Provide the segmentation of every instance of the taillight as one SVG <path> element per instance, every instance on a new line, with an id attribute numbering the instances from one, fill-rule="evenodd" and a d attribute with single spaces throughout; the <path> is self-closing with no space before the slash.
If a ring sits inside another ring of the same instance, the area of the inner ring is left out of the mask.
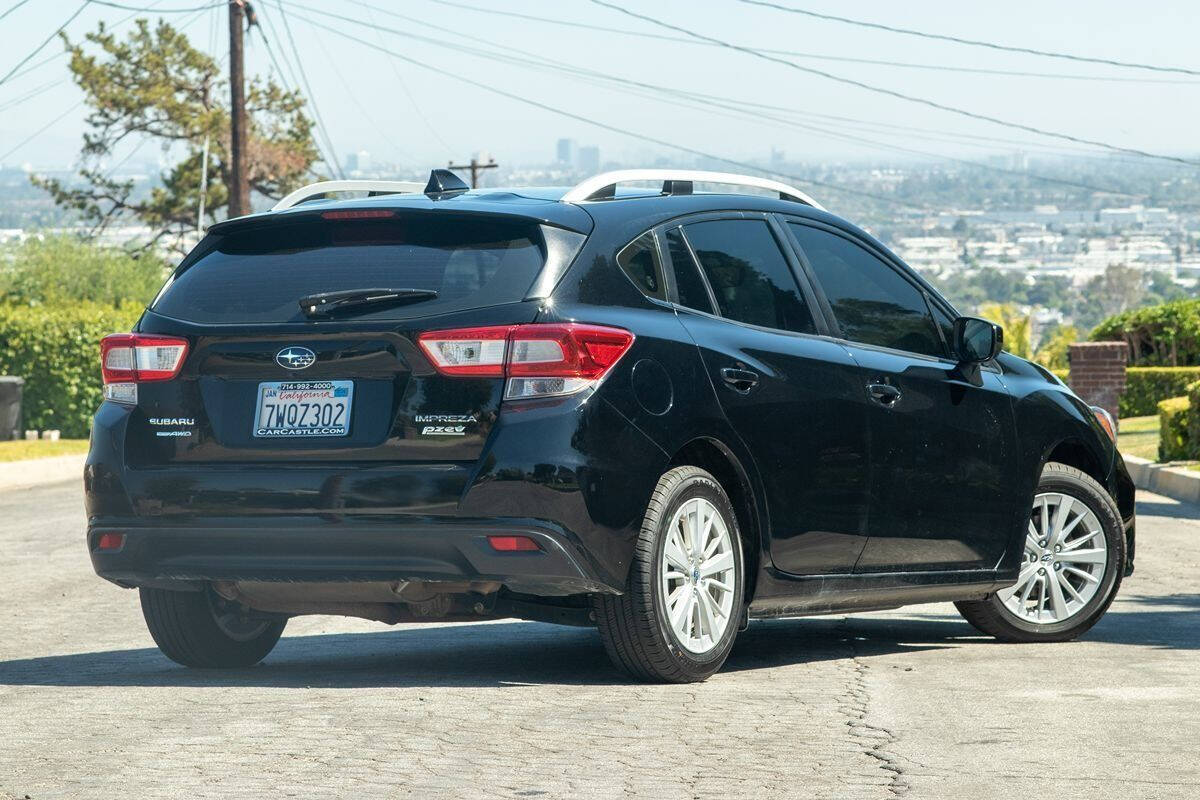
<path id="1" fill-rule="evenodd" d="M 514 327 L 510 340 L 507 367 L 509 378 L 505 393 L 506 400 L 575 393 L 599 381 L 624 354 L 633 342 L 633 334 L 621 329 L 590 325 L 569 323 L 565 324 L 535 324 Z"/>
<path id="2" fill-rule="evenodd" d="M 137 404 L 137 383 L 171 380 L 177 376 L 188 352 L 188 342 L 182 338 L 137 334 L 113 334 L 103 338 L 101 342 L 101 357 L 105 399 L 130 404 Z"/>
<path id="3" fill-rule="evenodd" d="M 420 335 L 419 343 L 438 371 L 447 375 L 508 378 L 505 393 L 505 399 L 534 398 L 574 393 L 599 382 L 632 345 L 634 335 L 622 329 L 575 323 L 549 323 L 489 327 L 427 332 Z"/>
<path id="4" fill-rule="evenodd" d="M 418 341 L 439 372 L 448 375 L 463 375 L 485 377 L 503 377 L 507 338 L 512 326 L 494 326 L 421 333 Z"/>

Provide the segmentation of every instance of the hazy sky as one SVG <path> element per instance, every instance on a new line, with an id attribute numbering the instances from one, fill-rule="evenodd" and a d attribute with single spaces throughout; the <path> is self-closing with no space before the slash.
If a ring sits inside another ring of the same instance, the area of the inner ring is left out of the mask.
<path id="1" fill-rule="evenodd" d="M 316 99 L 339 157 L 364 148 L 376 159 L 421 169 L 486 150 L 507 163 L 548 161 L 559 136 L 599 145 L 605 159 L 647 160 L 669 151 L 440 76 L 313 26 L 308 17 L 471 80 L 632 131 L 733 158 L 764 158 L 774 146 L 794 159 L 862 156 L 905 157 L 877 146 L 846 141 L 846 135 L 873 139 L 895 146 L 968 157 L 1018 148 L 1005 140 L 952 144 L 944 133 L 1028 142 L 1027 151 L 1063 143 L 878 95 L 725 49 L 553 25 L 456 8 L 433 0 L 342 2 L 334 0 L 283 2 Z M 951 72 L 793 57 L 800 64 L 979 112 L 1061 132 L 1163 153 L 1200 153 L 1200 78 L 997 52 L 823 21 L 727 0 L 620 0 L 625 7 L 737 44 L 823 55 L 989 69 L 1139 79 L 1114 82 Z M 959 0 L 892 1 L 778 0 L 785 5 L 963 37 L 1120 60 L 1199 69 L 1200 2 L 1182 0 L 1131 4 L 1124 0 L 964 2 Z M 497 62 L 437 45 L 444 40 L 469 48 L 489 46 L 422 25 L 419 21 L 481 38 L 495 48 L 525 51 L 559 63 L 650 83 L 818 114 L 930 131 L 897 130 L 813 116 L 792 117 L 824 132 L 736 116 L 722 109 L 687 107 L 607 88 L 553 71 Z M 67 78 L 65 57 L 0 85 L 0 156 L 79 101 L 81 94 Z M 0 22 L 0 75 L 6 73 L 80 6 L 76 0 L 32 0 Z M 457 0 L 465 4 L 648 33 L 677 35 L 585 0 Z M 78 153 L 84 109 L 79 108 L 1 161 L 8 166 L 29 162 L 40 168 L 70 164 Z M 223 54 L 228 50 L 225 9 L 164 16 L 184 27 L 195 45 Z M 291 53 L 276 0 L 259 0 L 256 5 L 276 51 Z M 92 4 L 66 29 L 74 37 L 131 13 Z M 261 36 L 255 31 L 247 41 L 248 72 L 266 73 L 273 69 Z M 306 5 L 435 40 L 423 41 L 319 16 Z M 158 8 L 202 7 L 212 0 L 160 0 Z M 31 64 L 62 50 L 55 40 Z M 122 0 L 127 5 L 152 5 L 151 0 Z M 1 14 L 16 0 L 0 0 Z"/>

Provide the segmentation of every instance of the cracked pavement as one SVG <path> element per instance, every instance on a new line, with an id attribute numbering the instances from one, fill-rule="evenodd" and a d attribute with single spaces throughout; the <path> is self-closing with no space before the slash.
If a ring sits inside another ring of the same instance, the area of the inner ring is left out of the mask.
<path id="1" fill-rule="evenodd" d="M 535 797 L 826 798 L 830 799 L 1044 797 L 1194 798 L 1200 795 L 1200 767 L 1189 757 L 1200 737 L 1200 511 L 1148 493 L 1140 496 L 1138 569 L 1105 619 L 1078 643 L 1005 646 L 977 634 L 946 603 L 854 616 L 756 622 L 741 637 L 726 668 L 704 685 L 650 686 L 631 683 L 609 666 L 595 631 L 528 623 L 397 626 L 325 617 L 294 619 L 274 653 L 254 669 L 205 673 L 179 668 L 157 653 L 143 625 L 136 595 L 94 577 L 84 548 L 81 489 L 73 484 L 0 494 L 5 546 L 0 578 L 8 593 L 0 633 L 0 798 L 286 796 L 425 798 Z"/>

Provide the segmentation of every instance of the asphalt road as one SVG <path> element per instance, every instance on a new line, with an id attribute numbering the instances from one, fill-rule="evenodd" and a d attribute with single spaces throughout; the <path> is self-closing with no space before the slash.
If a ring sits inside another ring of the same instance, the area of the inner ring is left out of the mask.
<path id="1" fill-rule="evenodd" d="M 0 797 L 302 797 L 859 798 L 1197 798 L 1200 791 L 1200 509 L 1149 494 L 1140 497 L 1138 569 L 1105 619 L 1082 641 L 1059 645 L 1002 645 L 979 636 L 944 603 L 865 615 L 756 623 L 741 636 L 726 669 L 705 684 L 678 687 L 635 685 L 608 666 L 595 631 L 523 622 L 397 627 L 330 618 L 296 619 L 265 664 L 243 671 L 204 674 L 179 668 L 158 654 L 144 628 L 136 595 L 94 577 L 85 553 L 80 489 L 72 485 L 0 494 L 0 583 L 5 593 L 0 630 Z"/>

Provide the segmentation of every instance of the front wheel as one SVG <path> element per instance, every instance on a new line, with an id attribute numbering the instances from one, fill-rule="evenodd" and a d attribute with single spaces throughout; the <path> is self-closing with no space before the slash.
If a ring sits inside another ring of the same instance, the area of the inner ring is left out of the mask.
<path id="1" fill-rule="evenodd" d="M 150 588 L 140 588 L 140 597 L 144 618 L 154 641 L 167 657 L 182 665 L 195 668 L 229 668 L 248 667 L 258 663 L 272 650 L 284 630 L 286 619 L 266 618 L 259 616 L 248 616 L 240 606 L 224 599 L 207 589 L 199 592 L 172 591 Z"/>
<path id="2" fill-rule="evenodd" d="M 1005 641 L 1023 642 L 1066 641 L 1083 634 L 1097 622 L 1115 598 L 1124 571 L 1125 539 L 1120 515 L 1112 499 L 1100 484 L 1076 468 L 1053 462 L 1045 466 L 1034 499 L 1026 531 L 1023 556 L 1016 584 L 980 600 L 955 603 L 966 620 L 977 629 Z"/>
<path id="3" fill-rule="evenodd" d="M 697 467 L 688 466 L 671 469 L 660 478 L 649 504 L 632 559 L 628 591 L 621 596 L 597 595 L 593 601 L 598 627 L 611 661 L 635 676 L 647 680 L 681 683 L 705 680 L 720 668 L 730 652 L 743 614 L 743 559 L 736 517 L 726 492 L 711 474 Z"/>

